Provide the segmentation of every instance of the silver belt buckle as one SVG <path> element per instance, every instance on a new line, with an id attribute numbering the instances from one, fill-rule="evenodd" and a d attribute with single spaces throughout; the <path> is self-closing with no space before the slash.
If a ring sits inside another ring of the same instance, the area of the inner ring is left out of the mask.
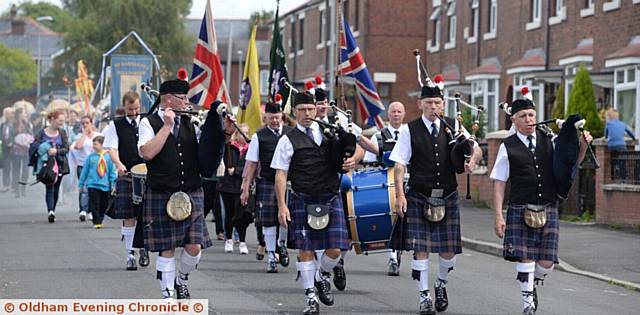
<path id="1" fill-rule="evenodd" d="M 436 198 L 442 198 L 444 193 L 444 189 L 432 189 L 431 192 L 431 197 Z"/>

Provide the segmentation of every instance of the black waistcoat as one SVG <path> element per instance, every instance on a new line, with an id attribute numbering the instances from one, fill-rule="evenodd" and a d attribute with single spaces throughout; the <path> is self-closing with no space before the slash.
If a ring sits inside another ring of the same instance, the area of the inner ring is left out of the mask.
<path id="1" fill-rule="evenodd" d="M 180 125 L 177 139 L 170 133 L 161 151 L 151 160 L 147 162 L 148 173 L 147 176 L 147 184 L 154 190 L 170 192 L 181 191 L 189 192 L 201 187 L 201 182 L 198 164 L 198 145 L 194 127 L 187 116 L 182 116 L 180 120 Z M 147 117 L 156 135 L 164 123 L 162 119 L 155 114 Z"/>
<path id="2" fill-rule="evenodd" d="M 259 145 L 259 160 L 261 165 L 260 176 L 261 178 L 273 181 L 275 180 L 275 170 L 270 167 L 271 163 L 277 143 L 279 139 L 269 127 L 264 127 L 257 132 L 257 134 Z M 292 128 L 288 126 L 284 125 L 281 132 L 280 136 L 289 132 Z"/>
<path id="3" fill-rule="evenodd" d="M 288 176 L 291 182 L 293 191 L 315 195 L 322 193 L 336 192 L 338 188 L 339 180 L 336 170 L 328 156 L 329 143 L 323 134 L 323 140 L 320 147 L 304 133 L 297 128 L 294 128 L 286 134 L 293 147 L 294 151 L 289 168 Z"/>
<path id="4" fill-rule="evenodd" d="M 510 203 L 531 203 L 538 204 L 555 201 L 557 199 L 556 194 L 556 188 L 553 173 L 553 146 L 551 140 L 537 129 L 536 134 L 536 143 L 535 154 L 532 154 L 525 144 L 514 134 L 503 140 L 508 155 L 509 163 L 509 179 L 511 183 L 511 187 L 509 199 Z"/>
<path id="5" fill-rule="evenodd" d="M 132 166 L 145 162 L 139 155 L 137 146 L 138 140 L 138 128 L 133 127 L 125 117 L 114 119 L 114 124 L 118 139 L 118 151 L 120 160 L 129 171 Z"/>
<path id="6" fill-rule="evenodd" d="M 450 151 L 448 144 L 449 138 L 445 130 L 445 125 L 440 121 L 437 138 L 433 139 L 426 127 L 421 117 L 408 124 L 411 138 L 412 155 L 408 165 L 410 175 L 409 184 L 410 189 L 424 194 L 429 196 L 432 189 L 444 189 L 445 196 L 457 189 L 457 184 L 455 170 L 451 161 Z M 455 122 L 452 119 L 445 117 L 450 126 L 454 126 Z"/>

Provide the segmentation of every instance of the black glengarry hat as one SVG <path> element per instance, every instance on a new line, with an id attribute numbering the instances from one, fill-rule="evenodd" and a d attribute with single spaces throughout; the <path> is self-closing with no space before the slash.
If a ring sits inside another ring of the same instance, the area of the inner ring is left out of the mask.
<path id="1" fill-rule="evenodd" d="M 160 87 L 159 92 L 161 95 L 166 94 L 187 94 L 189 89 L 189 85 L 187 81 L 176 79 L 172 80 L 168 80 L 163 82 Z"/>
<path id="2" fill-rule="evenodd" d="M 300 104 L 314 104 L 315 106 L 315 100 L 314 95 L 307 91 L 303 92 L 302 92 L 295 94 L 293 104 L 294 107 Z"/>

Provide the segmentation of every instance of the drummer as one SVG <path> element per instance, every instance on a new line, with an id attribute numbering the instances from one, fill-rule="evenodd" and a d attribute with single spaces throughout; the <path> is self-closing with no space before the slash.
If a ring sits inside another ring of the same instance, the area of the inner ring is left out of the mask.
<path id="1" fill-rule="evenodd" d="M 138 153 L 136 145 L 138 141 L 138 128 L 140 121 L 140 97 L 135 91 L 128 91 L 123 95 L 122 102 L 125 112 L 125 116 L 115 118 L 104 130 L 105 141 L 103 146 L 109 151 L 111 159 L 116 166 L 118 177 L 116 184 L 116 195 L 113 205 L 113 209 L 107 213 L 112 219 L 123 219 L 121 230 L 127 256 L 126 270 L 137 270 L 134 249 L 134 236 L 137 224 L 137 218 L 140 213 L 140 205 L 134 204 L 132 200 L 132 179 L 128 173 L 133 166 L 144 162 Z M 142 240 L 142 235 L 138 234 L 140 241 L 135 246 L 140 252 L 139 264 L 144 267 L 149 265 L 149 257 Z M 141 221 L 138 231 L 141 231 L 142 223 Z"/>
<path id="2" fill-rule="evenodd" d="M 403 122 L 405 115 L 405 106 L 400 102 L 393 102 L 389 105 L 387 115 L 390 123 L 380 131 L 376 132 L 370 139 L 378 151 L 377 155 L 367 151 L 362 162 L 369 163 L 376 163 L 379 165 L 385 165 L 384 160 L 384 153 L 390 154 L 394 147 L 399 135 L 401 128 L 406 126 Z M 388 252 L 389 261 L 388 262 L 388 270 L 387 274 L 390 276 L 398 276 L 400 269 L 399 267 L 400 261 L 398 257 L 399 251 L 393 250 L 393 249 Z"/>

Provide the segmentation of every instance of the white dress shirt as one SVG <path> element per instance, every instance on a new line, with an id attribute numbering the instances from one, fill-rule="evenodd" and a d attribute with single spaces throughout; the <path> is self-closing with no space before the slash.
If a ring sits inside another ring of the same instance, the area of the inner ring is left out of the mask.
<path id="1" fill-rule="evenodd" d="M 147 117 L 140 120 L 138 134 L 139 132 L 138 145 L 137 143 L 138 149 L 142 146 L 155 137 L 155 133 Z M 159 116 L 162 121 L 165 113 L 163 109 L 159 109 L 155 115 Z M 200 131 L 198 127 L 194 125 L 196 136 L 196 138 L 199 142 Z M 171 132 L 173 133 L 173 129 Z"/>
<path id="2" fill-rule="evenodd" d="M 377 155 L 368 151 L 367 150 L 363 159 L 363 162 L 373 162 L 377 161 Z M 376 149 L 376 151 L 378 150 L 378 146 L 377 135 L 381 135 L 381 131 L 377 131 L 370 139 L 373 145 Z M 398 129 L 394 128 L 390 123 L 387 127 L 391 134 L 391 135 L 395 137 L 395 133 L 397 130 L 398 134 L 398 138 L 399 136 L 400 129 L 406 124 L 402 124 Z"/>
<path id="3" fill-rule="evenodd" d="M 499 148 L 495 163 L 490 176 L 491 179 L 506 182 L 508 181 L 510 173 L 510 166 L 508 156 L 508 154 L 505 146 L 503 142 Z M 528 149 L 529 141 L 526 136 L 519 132 L 516 132 L 518 138 Z M 532 141 L 535 148 L 536 145 L 536 133 L 532 133 L 533 139 Z"/>
<path id="4" fill-rule="evenodd" d="M 272 169 L 288 171 L 289 167 L 294 151 L 292 144 L 287 135 L 283 135 L 278 142 L 272 159 L 271 166 Z M 310 127 L 312 131 L 313 135 L 314 141 L 317 145 L 321 145 L 323 139 L 323 135 L 317 123 L 314 121 Z M 301 124 L 297 124 L 296 128 L 302 132 L 306 134 L 306 129 Z"/>
<path id="5" fill-rule="evenodd" d="M 119 141 L 118 136 L 114 122 L 115 121 L 111 121 L 103 131 L 105 137 L 104 144 L 104 149 L 118 149 L 119 145 Z M 141 120 L 139 115 L 135 118 L 136 126 L 139 126 Z M 134 120 L 127 116 L 126 119 L 129 124 Z"/>
<path id="6" fill-rule="evenodd" d="M 259 162 L 259 144 L 257 132 L 252 135 L 252 136 L 247 153 L 246 153 L 245 161 Z M 268 127 L 266 128 L 275 134 L 276 130 L 280 136 L 281 134 L 282 136 L 282 132 L 283 128 L 282 125 L 277 129 L 272 129 Z"/>

